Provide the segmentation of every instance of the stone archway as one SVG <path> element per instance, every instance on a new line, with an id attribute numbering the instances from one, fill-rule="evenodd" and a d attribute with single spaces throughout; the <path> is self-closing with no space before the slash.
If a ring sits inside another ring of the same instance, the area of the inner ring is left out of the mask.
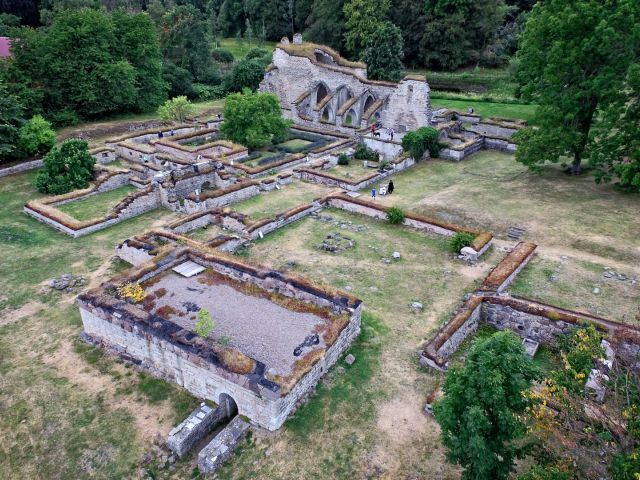
<path id="1" fill-rule="evenodd" d="M 373 95 L 369 93 L 366 98 L 363 104 L 362 113 L 364 114 L 375 102 L 376 101 L 374 96 Z"/>
<path id="2" fill-rule="evenodd" d="M 220 393 L 218 401 L 218 405 L 220 409 L 224 409 L 227 417 L 230 418 L 238 414 L 238 408 L 236 403 L 234 399 L 229 395 L 225 393 Z"/>
<path id="3" fill-rule="evenodd" d="M 317 87 L 316 92 L 316 105 L 320 103 L 329 93 L 329 89 L 328 88 L 324 83 L 320 83 Z"/>

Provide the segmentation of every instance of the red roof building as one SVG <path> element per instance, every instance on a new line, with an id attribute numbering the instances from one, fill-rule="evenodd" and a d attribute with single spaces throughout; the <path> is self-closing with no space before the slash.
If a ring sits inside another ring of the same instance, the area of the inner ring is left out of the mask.
<path id="1" fill-rule="evenodd" d="M 11 42 L 10 38 L 8 37 L 0 37 L 0 58 L 6 58 L 11 56 L 10 48 Z"/>

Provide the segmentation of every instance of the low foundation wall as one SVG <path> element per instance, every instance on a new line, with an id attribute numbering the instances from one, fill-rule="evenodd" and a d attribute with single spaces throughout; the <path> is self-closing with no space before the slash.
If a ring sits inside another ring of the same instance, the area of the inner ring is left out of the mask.
<path id="1" fill-rule="evenodd" d="M 400 143 L 393 142 L 389 140 L 384 140 L 380 138 L 367 135 L 363 139 L 366 146 L 374 150 L 382 155 L 385 160 L 390 160 L 396 157 L 403 152 L 402 147 Z M 384 132 L 380 135 L 386 135 Z"/>
<path id="2" fill-rule="evenodd" d="M 200 211 L 216 208 L 218 208 L 250 198 L 259 194 L 260 192 L 260 188 L 258 184 L 251 183 L 243 188 L 237 189 L 224 193 L 224 189 L 221 190 L 219 195 L 209 198 L 205 198 L 199 201 L 195 201 L 189 198 L 185 199 L 184 204 L 184 211 L 187 213 L 194 213 Z"/>
<path id="3" fill-rule="evenodd" d="M 8 167 L 0 168 L 0 177 L 3 177 L 15 174 L 40 168 L 43 166 L 43 160 L 41 159 L 21 163 Z"/>
<path id="4" fill-rule="evenodd" d="M 188 352 L 179 345 L 170 343 L 155 336 L 139 327 L 121 322 L 108 314 L 79 300 L 81 316 L 85 333 L 92 340 L 111 352 L 132 361 L 140 367 L 154 375 L 176 383 L 198 397 L 212 400 L 217 403 L 221 403 L 221 396 L 230 395 L 238 406 L 238 413 L 246 416 L 260 426 L 269 430 L 277 430 L 296 408 L 299 402 L 309 394 L 320 379 L 358 335 L 360 330 L 360 306 L 356 309 L 348 326 L 343 329 L 335 343 L 328 348 L 325 354 L 293 388 L 288 394 L 282 397 L 266 388 L 259 388 L 256 392 L 240 385 L 245 383 L 240 379 L 231 380 L 235 374 L 219 368 Z"/>

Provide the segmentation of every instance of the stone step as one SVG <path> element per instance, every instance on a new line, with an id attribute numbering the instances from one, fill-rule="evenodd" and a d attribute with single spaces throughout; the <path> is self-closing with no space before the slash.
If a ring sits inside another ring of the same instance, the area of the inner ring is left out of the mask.
<path id="1" fill-rule="evenodd" d="M 526 231 L 526 229 L 517 225 L 516 225 L 509 227 L 507 234 L 507 238 L 511 240 L 520 240 Z"/>

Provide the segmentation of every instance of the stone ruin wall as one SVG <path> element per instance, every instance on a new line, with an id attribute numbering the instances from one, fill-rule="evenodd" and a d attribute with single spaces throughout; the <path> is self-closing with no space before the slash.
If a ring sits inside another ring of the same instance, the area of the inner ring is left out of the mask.
<path id="1" fill-rule="evenodd" d="M 176 383 L 198 397 L 220 403 L 222 394 L 230 395 L 238 406 L 238 414 L 247 416 L 256 424 L 269 430 L 277 430 L 311 392 L 320 379 L 359 335 L 361 322 L 361 302 L 351 309 L 349 322 L 323 356 L 296 384 L 285 396 L 256 384 L 257 389 L 250 389 L 244 376 L 233 373 L 212 364 L 200 357 L 187 351 L 179 345 L 158 337 L 143 327 L 79 299 L 85 337 L 109 351 L 131 361 L 152 374 Z M 214 262 L 203 262 L 199 256 L 193 259 L 205 264 L 228 276 L 243 281 L 248 281 L 268 290 L 275 290 L 285 295 L 312 302 L 325 307 L 335 305 L 333 300 L 321 297 L 314 293 L 294 287 L 277 274 L 275 278 L 270 276 L 256 277 L 246 271 L 242 271 Z M 160 268 L 142 277 L 141 281 L 171 267 L 176 262 L 168 262 Z"/>
<path id="2" fill-rule="evenodd" d="M 303 56 L 290 55 L 281 48 L 276 48 L 273 55 L 273 63 L 275 67 L 267 72 L 259 90 L 275 93 L 279 98 L 284 115 L 299 124 L 316 127 L 331 128 L 350 134 L 355 133 L 355 129 L 366 125 L 366 121 L 362 118 L 367 91 L 371 93 L 376 100 L 384 100 L 380 113 L 380 119 L 385 127 L 392 127 L 400 132 L 430 125 L 431 109 L 429 94 L 430 90 L 426 81 L 407 78 L 398 83 L 368 81 L 360 69 L 337 66 L 329 66 L 314 62 Z M 316 98 L 316 89 L 322 82 L 332 94 L 345 87 L 358 99 L 343 115 L 337 115 L 341 105 L 335 96 L 328 103 L 330 122 L 321 122 L 322 110 L 315 112 Z M 309 108 L 309 119 L 301 118 L 297 113 L 299 107 L 293 103 L 307 91 L 311 91 L 310 96 L 299 105 Z M 356 120 L 353 126 L 342 126 L 342 118 L 352 109 L 356 112 Z"/>

